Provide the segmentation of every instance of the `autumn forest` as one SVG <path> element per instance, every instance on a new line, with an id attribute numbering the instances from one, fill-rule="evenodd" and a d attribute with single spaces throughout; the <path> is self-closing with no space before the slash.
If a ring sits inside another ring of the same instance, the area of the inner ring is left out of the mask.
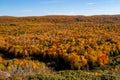
<path id="1" fill-rule="evenodd" d="M 119 80 L 120 73 L 120 15 L 113 15 L 79 16 L 60 16 L 52 15 L 50 16 L 39 16 L 23 17 L 1 16 L 0 17 L 0 73 L 1 79 L 6 78 L 6 79 L 11 78 L 11 79 L 28 80 L 37 80 L 35 79 L 42 80 L 84 80 L 98 80 Z M 87 73 L 91 73 L 89 75 L 89 77 Z M 100 79 L 95 79 L 98 78 Z"/>

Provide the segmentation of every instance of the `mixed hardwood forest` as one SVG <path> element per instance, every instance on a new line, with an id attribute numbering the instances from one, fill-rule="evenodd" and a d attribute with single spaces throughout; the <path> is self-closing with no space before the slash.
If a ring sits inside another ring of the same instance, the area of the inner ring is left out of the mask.
<path id="1" fill-rule="evenodd" d="M 34 17 L 36 16 L 30 17 L 18 17 L 4 16 L 0 16 L 0 71 L 1 75 L 5 74 L 6 71 L 9 77 L 21 76 L 24 77 L 29 75 L 38 74 L 49 74 L 63 70 L 78 70 L 99 72 L 103 71 L 104 72 L 114 71 L 112 72 L 120 72 L 120 15 L 103 15 L 99 16 L 44 16 Z M 73 79 L 68 79 L 71 80 L 75 80 Z"/>

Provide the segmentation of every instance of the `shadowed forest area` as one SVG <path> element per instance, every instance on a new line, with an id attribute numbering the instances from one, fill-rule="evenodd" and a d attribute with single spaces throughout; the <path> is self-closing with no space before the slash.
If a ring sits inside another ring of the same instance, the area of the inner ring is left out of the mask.
<path id="1" fill-rule="evenodd" d="M 99 15 L 93 16 L 64 16 L 51 15 L 47 16 L 39 16 L 23 17 L 1 16 L 0 17 L 0 78 L 6 80 L 10 79 L 15 80 L 13 79 L 26 80 L 37 80 L 35 79 L 42 80 L 119 80 L 120 78 L 120 15 Z"/>

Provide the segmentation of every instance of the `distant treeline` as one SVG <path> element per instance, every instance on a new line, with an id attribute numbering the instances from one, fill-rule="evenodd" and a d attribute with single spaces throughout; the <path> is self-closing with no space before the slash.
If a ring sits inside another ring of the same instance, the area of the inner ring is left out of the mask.
<path id="1" fill-rule="evenodd" d="M 40 22 L 44 23 L 42 22 L 58 23 L 65 23 L 80 22 L 88 22 L 99 23 L 103 23 L 101 24 L 107 23 L 108 24 L 109 23 L 114 24 L 112 23 L 117 24 L 115 23 L 120 24 L 120 15 L 103 15 L 89 16 L 62 16 L 58 15 L 60 16 L 56 15 L 57 16 L 53 15 L 51 16 L 35 16 L 23 17 L 19 17 L 5 16 L 0 16 L 0 23 L 4 23 L 17 22 L 29 22 L 42 23 Z"/>

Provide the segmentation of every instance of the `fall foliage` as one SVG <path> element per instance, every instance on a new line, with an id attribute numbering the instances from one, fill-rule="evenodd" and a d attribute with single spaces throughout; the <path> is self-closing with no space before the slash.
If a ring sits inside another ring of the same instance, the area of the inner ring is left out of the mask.
<path id="1" fill-rule="evenodd" d="M 13 58 L 19 58 L 34 57 L 35 60 L 40 60 L 46 62 L 50 62 L 54 61 L 58 66 L 63 68 L 66 69 L 88 69 L 90 70 L 95 68 L 96 67 L 101 67 L 106 65 L 110 65 L 113 63 L 112 60 L 116 60 L 111 57 L 116 57 L 120 55 L 120 32 L 119 34 L 120 28 L 120 16 L 118 15 L 109 16 L 105 15 L 101 15 L 103 16 L 87 16 L 89 17 L 83 16 L 51 16 L 31 17 L 9 17 L 1 16 L 0 19 L 0 50 L 4 57 L 5 56 L 7 55 L 12 57 Z M 22 66 L 26 65 L 26 63 L 22 62 L 24 63 L 21 63 Z M 15 60 L 15 64 L 16 64 L 20 61 Z M 0 58 L 0 63 L 2 62 L 2 58 Z M 64 67 L 61 66 L 64 65 Z"/>

